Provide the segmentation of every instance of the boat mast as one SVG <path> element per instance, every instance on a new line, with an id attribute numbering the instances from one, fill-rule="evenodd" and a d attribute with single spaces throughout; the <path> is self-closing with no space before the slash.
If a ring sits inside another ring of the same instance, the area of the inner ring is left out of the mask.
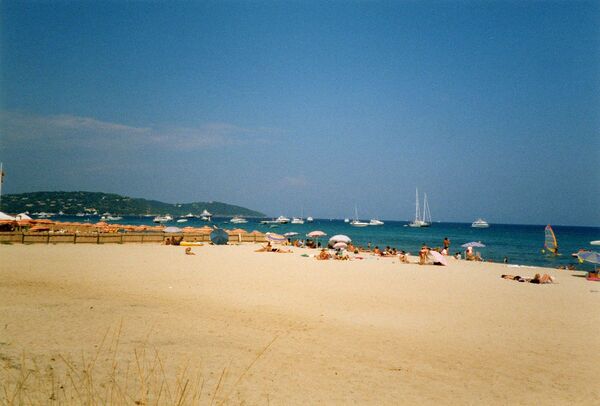
<path id="1" fill-rule="evenodd" d="M 419 203 L 418 192 L 418 188 L 416 188 L 416 209 L 415 218 L 415 222 L 416 224 L 419 220 L 419 214 L 420 216 L 419 209 Z"/>
<path id="2" fill-rule="evenodd" d="M 423 221 L 427 223 L 431 223 L 431 215 L 429 209 L 426 192 L 424 195 L 423 218 Z"/>

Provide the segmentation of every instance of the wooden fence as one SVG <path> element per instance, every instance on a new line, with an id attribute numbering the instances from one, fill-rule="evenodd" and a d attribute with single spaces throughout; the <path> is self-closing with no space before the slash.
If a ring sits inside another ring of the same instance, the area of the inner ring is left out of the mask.
<path id="1" fill-rule="evenodd" d="M 167 238 L 176 236 L 181 237 L 182 235 L 184 241 L 193 242 L 210 242 L 210 238 L 209 234 L 192 233 L 160 233 L 156 232 L 152 233 L 133 232 L 121 233 L 64 233 L 42 232 L 0 232 L 0 243 L 20 243 L 24 244 L 41 243 L 49 244 L 66 243 L 74 244 L 81 243 L 95 244 L 116 243 L 120 244 L 127 243 L 155 243 L 160 244 Z M 253 243 L 266 241 L 264 235 L 246 234 L 234 234 L 229 236 L 229 243 L 253 242 Z"/>

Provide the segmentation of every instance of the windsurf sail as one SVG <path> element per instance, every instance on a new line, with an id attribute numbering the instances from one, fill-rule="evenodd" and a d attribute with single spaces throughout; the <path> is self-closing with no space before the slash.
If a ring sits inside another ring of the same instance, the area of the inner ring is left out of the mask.
<path id="1" fill-rule="evenodd" d="M 556 237 L 551 226 L 547 225 L 545 228 L 545 239 L 544 248 L 550 252 L 556 255 L 558 254 L 558 245 Z"/>

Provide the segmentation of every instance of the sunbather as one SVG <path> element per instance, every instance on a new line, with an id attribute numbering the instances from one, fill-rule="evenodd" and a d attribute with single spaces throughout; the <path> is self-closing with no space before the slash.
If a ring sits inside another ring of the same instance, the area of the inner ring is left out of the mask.
<path id="1" fill-rule="evenodd" d="M 318 260 L 327 260 L 331 259 L 331 255 L 326 249 L 322 249 L 319 254 L 315 257 Z"/>
<path id="2" fill-rule="evenodd" d="M 427 244 L 423 244 L 420 251 L 419 252 L 419 265 L 423 265 L 427 263 L 427 257 L 430 249 L 425 245 Z"/>
<path id="3" fill-rule="evenodd" d="M 266 245 L 264 245 L 260 248 L 254 251 L 257 252 L 270 252 L 274 249 L 273 248 L 269 240 Z"/>
<path id="4" fill-rule="evenodd" d="M 519 282 L 527 282 L 535 284 L 545 284 L 554 283 L 555 279 L 551 276 L 547 274 L 540 275 L 539 273 L 532 278 L 524 278 L 519 276 L 509 275 L 501 275 L 501 278 L 511 280 L 515 280 Z"/>

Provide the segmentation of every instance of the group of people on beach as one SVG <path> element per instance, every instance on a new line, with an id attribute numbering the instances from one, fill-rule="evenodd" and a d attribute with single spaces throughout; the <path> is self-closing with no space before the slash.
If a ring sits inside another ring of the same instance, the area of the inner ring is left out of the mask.
<path id="1" fill-rule="evenodd" d="M 334 248 L 331 243 L 325 249 L 316 244 L 310 244 L 311 248 L 321 248 L 319 253 L 314 256 L 316 260 L 351 260 L 349 252 L 356 254 L 363 252 L 376 256 L 398 258 L 401 263 L 410 263 L 409 258 L 410 253 L 400 249 L 400 251 L 393 247 L 387 246 L 383 250 L 376 246 L 371 250 L 371 242 L 368 243 L 366 248 L 355 246 L 350 241 L 345 248 Z M 436 251 L 441 255 L 448 255 L 450 244 L 450 240 L 446 237 L 443 242 L 443 248 L 429 248 L 426 243 L 423 243 L 419 252 L 419 256 L 418 265 L 424 265 L 428 264 L 439 265 L 443 265 L 430 255 L 431 251 Z M 525 282 L 535 284 L 546 284 L 555 283 L 555 278 L 547 274 L 537 274 L 532 278 L 528 278 L 515 275 L 503 274 L 500 278 L 521 282 Z M 276 247 L 269 241 L 254 252 L 289 253 L 293 252 L 284 245 L 292 245 L 296 247 L 309 247 L 304 242 L 300 243 L 296 239 L 293 243 L 289 241 L 280 247 Z M 481 257 L 477 254 L 473 253 L 472 247 L 468 247 L 465 253 L 465 260 L 482 261 Z M 170 239 L 164 242 L 167 245 L 178 245 L 181 241 Z M 195 255 L 189 246 L 185 248 L 185 255 Z M 461 259 L 461 255 L 459 251 L 453 256 L 457 259 Z M 363 259 L 363 257 L 355 256 L 356 259 Z M 330 249 L 336 250 L 331 254 Z"/>

